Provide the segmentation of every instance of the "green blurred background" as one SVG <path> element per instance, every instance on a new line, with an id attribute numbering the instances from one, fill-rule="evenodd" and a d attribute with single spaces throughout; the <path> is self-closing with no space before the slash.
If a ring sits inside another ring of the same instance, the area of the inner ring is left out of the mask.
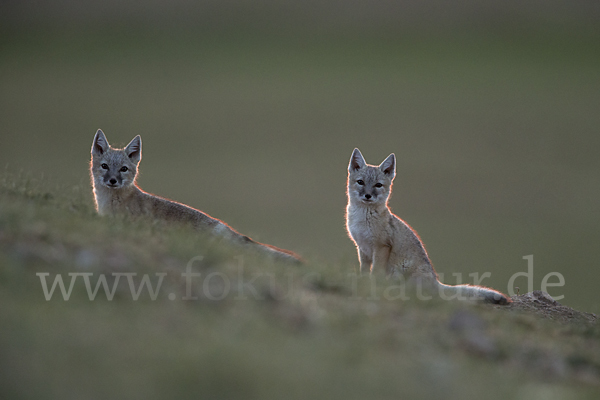
<path id="1" fill-rule="evenodd" d="M 564 295 L 563 303 L 585 311 L 600 312 L 597 295 L 600 278 L 600 159 L 600 4 L 596 1 L 407 1 L 403 2 L 293 1 L 69 1 L 48 2 L 26 0 L 0 2 L 0 164 L 12 172 L 22 171 L 62 188 L 80 185 L 89 187 L 87 166 L 93 134 L 101 127 L 113 145 L 123 145 L 140 133 L 144 142 L 140 184 L 145 190 L 195 206 L 256 239 L 295 251 L 327 267 L 356 271 L 358 261 L 344 227 L 346 166 L 353 148 L 359 147 L 369 163 L 379 163 L 393 151 L 399 160 L 391 208 L 421 234 L 435 266 L 449 284 L 456 282 L 451 273 L 492 272 L 483 283 L 506 292 L 510 276 L 527 268 L 523 255 L 534 254 L 534 289 L 539 289 L 545 273 L 560 272 L 567 285 L 549 290 L 552 296 Z M 521 277 L 516 282 L 523 292 L 527 282 Z"/>

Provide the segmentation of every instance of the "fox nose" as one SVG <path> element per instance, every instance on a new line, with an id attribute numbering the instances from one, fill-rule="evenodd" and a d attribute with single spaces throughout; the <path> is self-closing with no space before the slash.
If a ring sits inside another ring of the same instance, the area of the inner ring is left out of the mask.
<path id="1" fill-rule="evenodd" d="M 365 194 L 365 198 L 367 199 L 371 199 L 372 196 L 369 194 Z"/>
<path id="2" fill-rule="evenodd" d="M 110 184 L 114 184 L 113 185 L 117 183 L 117 180 L 115 178 L 111 178 L 110 180 Z"/>

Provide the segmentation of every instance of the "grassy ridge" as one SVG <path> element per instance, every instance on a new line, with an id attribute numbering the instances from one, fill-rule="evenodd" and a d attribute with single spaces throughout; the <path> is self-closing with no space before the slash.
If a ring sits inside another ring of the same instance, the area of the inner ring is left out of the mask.
<path id="1" fill-rule="evenodd" d="M 344 267 L 309 261 L 302 267 L 291 267 L 240 254 L 184 228 L 168 227 L 154 222 L 98 217 L 83 187 L 53 188 L 26 178 L 4 174 L 0 191 L 0 389 L 3 398 L 233 398 L 446 398 L 530 398 L 531 394 L 551 393 L 559 398 L 593 398 L 600 393 L 600 331 L 595 324 L 574 320 L 567 325 L 505 308 L 449 302 L 400 301 L 388 299 L 395 283 L 380 279 L 352 278 Z M 50 273 L 48 283 L 57 274 L 92 273 L 92 286 L 100 274 L 127 273 L 137 273 L 135 284 L 147 273 L 155 286 L 158 274 L 166 274 L 155 300 L 145 291 L 134 301 L 124 277 L 110 302 L 102 292 L 91 302 L 80 276 L 68 301 L 62 299 L 58 288 L 49 302 L 44 299 L 39 273 Z M 204 258 L 193 264 L 193 271 L 202 275 L 194 279 L 191 288 L 198 300 L 183 300 L 189 290 L 181 274 L 196 255 Z"/>

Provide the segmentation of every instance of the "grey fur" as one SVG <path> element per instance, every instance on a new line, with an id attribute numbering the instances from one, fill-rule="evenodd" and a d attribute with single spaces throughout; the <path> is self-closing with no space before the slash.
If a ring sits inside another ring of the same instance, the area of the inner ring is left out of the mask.
<path id="1" fill-rule="evenodd" d="M 101 215 L 125 214 L 135 216 L 144 216 L 169 222 L 177 222 L 191 225 L 198 230 L 224 239 L 231 243 L 255 249 L 260 252 L 278 259 L 295 262 L 300 262 L 300 257 L 289 251 L 253 241 L 249 237 L 242 235 L 223 222 L 189 206 L 145 192 L 135 183 L 142 154 L 142 145 L 141 136 L 137 136 L 123 149 L 112 148 L 102 130 L 97 130 L 92 144 L 90 170 L 97 211 Z"/>
<path id="2" fill-rule="evenodd" d="M 508 297 L 492 289 L 479 286 L 463 285 L 452 286 L 442 284 L 439 280 L 423 244 L 417 233 L 405 222 L 390 211 L 388 204 L 396 169 L 395 155 L 391 154 L 379 166 L 367 165 L 359 150 L 355 148 L 350 159 L 347 192 L 348 197 L 347 214 L 347 228 L 350 238 L 355 242 L 358 252 L 361 272 L 385 271 L 388 276 L 397 276 L 401 275 L 407 279 L 441 291 L 449 291 L 464 298 L 482 299 L 493 303 L 506 304 L 511 301 Z"/>

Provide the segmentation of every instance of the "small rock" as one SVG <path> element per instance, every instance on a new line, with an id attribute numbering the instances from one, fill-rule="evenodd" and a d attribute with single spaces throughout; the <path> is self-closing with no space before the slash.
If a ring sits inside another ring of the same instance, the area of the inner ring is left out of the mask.
<path id="1" fill-rule="evenodd" d="M 97 255 L 92 251 L 87 249 L 83 249 L 78 252 L 76 256 L 75 261 L 76 266 L 82 269 L 90 269 L 98 265 L 99 259 Z"/>
<path id="2" fill-rule="evenodd" d="M 450 319 L 449 324 L 449 329 L 456 331 L 483 330 L 486 326 L 485 322 L 482 318 L 475 314 L 469 311 L 465 310 L 459 310 L 454 313 Z"/>
<path id="3" fill-rule="evenodd" d="M 467 351 L 486 357 L 493 357 L 497 352 L 497 347 L 494 340 L 487 334 L 485 321 L 480 317 L 474 313 L 464 310 L 459 310 L 453 314 L 449 322 L 449 329 L 458 333 L 460 337 L 460 343 L 465 347 Z"/>
<path id="4" fill-rule="evenodd" d="M 561 304 L 559 303 L 552 298 L 547 292 L 544 292 L 540 290 L 535 290 L 537 291 L 530 292 L 523 295 L 522 298 L 531 300 L 535 302 L 538 302 L 548 304 L 553 306 L 557 306 Z"/>

